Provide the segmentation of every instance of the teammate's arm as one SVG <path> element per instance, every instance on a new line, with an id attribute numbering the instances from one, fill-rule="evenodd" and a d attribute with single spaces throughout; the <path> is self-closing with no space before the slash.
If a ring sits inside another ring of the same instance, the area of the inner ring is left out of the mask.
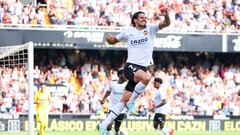
<path id="1" fill-rule="evenodd" d="M 120 41 L 113 35 L 109 34 L 106 36 L 106 38 L 107 42 L 112 45 L 116 44 L 116 43 Z"/>
<path id="2" fill-rule="evenodd" d="M 166 104 L 167 103 L 166 99 L 163 99 L 160 104 L 154 107 L 155 108 L 161 107 L 162 106 Z"/>
<path id="3" fill-rule="evenodd" d="M 104 104 L 105 101 L 108 96 L 110 95 L 111 91 L 107 91 L 104 96 L 100 102 L 102 104 Z"/>
<path id="4" fill-rule="evenodd" d="M 170 17 L 169 17 L 167 8 L 163 8 L 162 10 L 161 8 L 161 15 L 164 16 L 164 21 L 159 23 L 159 29 L 162 29 L 170 25 Z"/>

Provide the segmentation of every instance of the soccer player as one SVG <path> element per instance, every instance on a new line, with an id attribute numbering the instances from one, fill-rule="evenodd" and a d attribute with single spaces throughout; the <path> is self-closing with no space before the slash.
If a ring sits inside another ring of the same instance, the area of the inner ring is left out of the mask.
<path id="1" fill-rule="evenodd" d="M 162 80 L 159 78 L 155 78 L 153 84 L 156 89 L 156 92 L 155 90 L 153 98 L 154 104 L 154 108 L 151 108 L 155 111 L 155 115 L 153 121 L 153 127 L 156 129 L 160 128 L 161 132 L 162 130 L 163 135 L 173 135 L 173 129 L 164 127 L 164 123 L 165 123 L 166 116 L 168 112 L 166 95 L 164 89 L 161 85 L 162 84 Z"/>
<path id="2" fill-rule="evenodd" d="M 34 102 L 36 105 L 36 120 L 38 124 L 39 122 L 39 126 L 40 124 L 38 131 L 39 129 L 39 135 L 45 135 L 45 129 L 47 128 L 48 124 L 48 117 L 49 109 L 50 97 L 50 93 L 46 91 L 46 85 L 41 83 L 40 88 L 36 93 L 34 97 Z"/>
<path id="3" fill-rule="evenodd" d="M 101 101 L 101 104 L 104 104 L 105 101 L 108 96 L 110 96 L 109 101 L 109 105 L 108 110 L 109 108 L 109 113 L 111 112 L 115 104 L 116 105 L 119 101 L 120 103 L 120 100 L 124 91 L 125 87 L 127 83 L 126 79 L 124 75 L 123 69 L 119 69 L 117 73 L 119 79 L 117 80 L 113 80 L 110 84 L 109 90 L 107 91 Z M 119 135 L 121 123 L 125 116 L 126 110 L 125 108 L 116 119 L 115 117 L 114 123 L 114 127 L 115 135 Z M 111 131 L 113 122 L 112 122 L 107 126 L 107 130 L 106 135 L 111 135 Z"/>
<path id="4" fill-rule="evenodd" d="M 108 43 L 113 45 L 121 41 L 126 40 L 128 45 L 127 47 L 128 57 L 124 69 L 124 74 L 128 81 L 128 82 L 120 102 L 116 104 L 108 116 L 99 126 L 100 131 L 102 135 L 104 135 L 108 124 L 112 122 L 120 113 L 126 106 L 131 112 L 134 107 L 134 103 L 137 98 L 144 90 L 146 86 L 149 82 L 151 78 L 151 74 L 147 72 L 147 67 L 153 65 L 153 58 L 152 58 L 154 43 L 154 39 L 156 35 L 157 31 L 170 25 L 170 19 L 168 14 L 168 10 L 165 8 L 161 8 L 160 11 L 162 16 L 164 16 L 164 21 L 160 22 L 161 23 L 155 24 L 147 25 L 147 18 L 144 12 L 140 11 L 133 14 L 131 18 L 131 22 L 132 26 L 125 28 L 122 32 L 115 36 L 113 35 L 106 35 L 106 39 Z"/>

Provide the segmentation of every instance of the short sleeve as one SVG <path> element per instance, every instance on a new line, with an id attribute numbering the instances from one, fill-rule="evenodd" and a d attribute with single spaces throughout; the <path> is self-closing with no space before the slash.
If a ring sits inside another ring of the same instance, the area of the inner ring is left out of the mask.
<path id="1" fill-rule="evenodd" d="M 109 86 L 109 90 L 107 91 L 111 92 L 113 89 L 113 82 L 111 82 Z"/>
<path id="2" fill-rule="evenodd" d="M 163 88 L 162 90 L 161 88 L 160 92 L 161 98 L 162 100 L 166 99 L 166 95 Z"/>
<path id="3" fill-rule="evenodd" d="M 151 33 L 154 34 L 156 34 L 158 32 L 159 28 L 159 24 L 151 24 L 153 25 L 149 25 Z"/>
<path id="4" fill-rule="evenodd" d="M 117 33 L 116 38 L 120 41 L 127 40 L 126 31 L 126 29 L 122 30 L 118 35 Z"/>

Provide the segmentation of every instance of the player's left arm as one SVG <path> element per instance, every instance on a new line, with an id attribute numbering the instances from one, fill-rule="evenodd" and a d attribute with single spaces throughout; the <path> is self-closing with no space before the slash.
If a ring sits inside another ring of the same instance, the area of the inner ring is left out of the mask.
<path id="1" fill-rule="evenodd" d="M 104 104 L 105 101 L 108 96 L 110 95 L 111 91 L 107 91 L 104 96 L 100 102 L 102 104 Z"/>
<path id="2" fill-rule="evenodd" d="M 159 29 L 162 29 L 170 25 L 171 22 L 170 19 L 169 15 L 168 10 L 167 8 L 162 8 L 164 9 L 160 9 L 161 15 L 164 16 L 164 21 L 159 23 Z"/>
<path id="3" fill-rule="evenodd" d="M 166 104 L 167 103 L 166 99 L 164 99 L 160 102 L 161 103 L 156 106 L 153 108 L 157 108 L 162 106 Z"/>

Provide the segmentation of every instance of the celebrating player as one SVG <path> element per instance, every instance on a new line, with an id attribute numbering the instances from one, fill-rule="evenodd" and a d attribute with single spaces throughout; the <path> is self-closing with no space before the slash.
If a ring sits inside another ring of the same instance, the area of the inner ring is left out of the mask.
<path id="1" fill-rule="evenodd" d="M 134 110 L 134 103 L 137 98 L 144 90 L 146 86 L 149 82 L 151 78 L 151 74 L 147 72 L 147 67 L 153 64 L 153 58 L 152 58 L 154 43 L 154 39 L 158 30 L 166 27 L 170 25 L 170 19 L 166 8 L 161 8 L 161 15 L 164 16 L 164 21 L 157 24 L 147 25 L 147 18 L 144 12 L 140 11 L 137 12 L 132 15 L 131 20 L 132 26 L 126 28 L 119 34 L 115 36 L 111 35 L 106 35 L 106 39 L 109 44 L 115 44 L 120 41 L 127 40 L 128 48 L 127 46 L 128 56 L 124 69 L 124 74 L 128 81 L 127 86 L 126 84 L 125 90 L 122 97 L 121 102 L 117 103 L 107 117 L 99 126 L 100 131 L 102 135 L 104 135 L 106 131 L 108 124 L 112 122 L 122 111 L 126 105 L 130 111 Z"/>

